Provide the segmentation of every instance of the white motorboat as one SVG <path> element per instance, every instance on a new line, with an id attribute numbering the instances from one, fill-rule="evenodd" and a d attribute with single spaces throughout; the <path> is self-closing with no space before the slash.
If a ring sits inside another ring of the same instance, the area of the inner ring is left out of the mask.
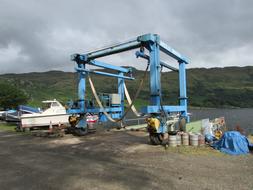
<path id="1" fill-rule="evenodd" d="M 23 114 L 20 116 L 20 127 L 23 128 L 28 128 L 42 126 L 46 126 L 61 125 L 67 124 L 70 122 L 68 120 L 69 116 L 66 112 L 66 111 L 65 107 L 61 105 L 61 103 L 56 100 L 48 100 L 42 102 L 44 105 L 42 109 L 39 113 L 35 113 Z"/>

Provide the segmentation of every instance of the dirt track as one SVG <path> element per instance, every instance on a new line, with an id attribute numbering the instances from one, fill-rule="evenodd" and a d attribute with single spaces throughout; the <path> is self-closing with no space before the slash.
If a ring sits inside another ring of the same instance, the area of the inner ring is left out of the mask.
<path id="1" fill-rule="evenodd" d="M 14 189 L 23 190 L 34 189 L 39 190 L 52 189 L 71 190 L 84 189 L 106 189 L 110 190 L 117 189 L 223 189 L 253 189 L 253 155 L 243 156 L 228 156 L 216 152 L 209 154 L 205 154 L 197 150 L 194 154 L 177 152 L 177 149 L 166 149 L 161 146 L 152 146 L 147 143 L 147 135 L 143 132 L 128 132 L 122 131 L 100 132 L 80 138 L 69 135 L 62 138 L 42 138 L 8 132 L 0 131 L 0 190 L 10 190 Z"/>

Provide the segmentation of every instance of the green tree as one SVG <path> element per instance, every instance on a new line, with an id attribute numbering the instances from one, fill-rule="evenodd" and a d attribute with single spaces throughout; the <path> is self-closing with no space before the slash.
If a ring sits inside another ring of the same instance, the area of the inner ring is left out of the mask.
<path id="1" fill-rule="evenodd" d="M 4 109 L 8 109 L 15 108 L 19 105 L 22 104 L 26 104 L 29 98 L 28 97 L 26 93 L 15 86 L 6 81 L 0 81 L 0 108 Z"/>

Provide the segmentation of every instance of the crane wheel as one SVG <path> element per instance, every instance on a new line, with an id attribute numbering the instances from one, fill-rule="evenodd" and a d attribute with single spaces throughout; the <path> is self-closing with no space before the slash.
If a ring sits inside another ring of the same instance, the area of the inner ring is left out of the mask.
<path id="1" fill-rule="evenodd" d="M 88 129 L 87 128 L 83 129 L 85 128 L 75 128 L 74 131 L 74 135 L 79 136 L 83 136 L 87 134 L 88 133 Z"/>
<path id="2" fill-rule="evenodd" d="M 151 133 L 149 134 L 150 142 L 152 145 L 161 145 L 163 141 L 163 134 L 155 133 Z"/>

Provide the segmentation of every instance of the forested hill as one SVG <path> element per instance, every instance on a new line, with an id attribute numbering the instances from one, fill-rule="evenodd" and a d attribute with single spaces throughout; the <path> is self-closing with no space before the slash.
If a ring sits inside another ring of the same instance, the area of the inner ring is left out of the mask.
<path id="1" fill-rule="evenodd" d="M 199 107 L 253 107 L 253 66 L 249 66 L 247 67 L 236 67 L 214 68 L 209 69 L 201 68 L 187 69 L 187 88 L 189 101 L 189 105 Z M 77 77 L 75 73 L 58 71 L 48 71 L 50 72 L 36 73 L 14 74 L 8 74 L 0 75 L 0 84 L 9 84 L 25 92 L 28 98 L 28 104 L 38 106 L 42 100 L 51 99 L 57 99 L 64 103 L 68 100 L 77 98 Z M 162 83 L 163 101 L 164 103 L 175 104 L 178 102 L 178 73 L 172 72 L 164 72 L 162 75 Z M 116 79 L 96 75 L 92 75 L 96 88 L 98 92 L 113 93 L 117 92 L 117 84 Z M 141 78 L 143 77 L 144 71 L 133 69 L 133 76 L 137 79 L 133 81 L 127 81 L 127 86 L 132 96 L 133 96 L 137 89 Z M 149 78 L 148 76 L 137 101 L 137 106 L 148 104 L 149 94 Z M 87 85 L 88 96 L 91 96 L 90 89 Z"/>

